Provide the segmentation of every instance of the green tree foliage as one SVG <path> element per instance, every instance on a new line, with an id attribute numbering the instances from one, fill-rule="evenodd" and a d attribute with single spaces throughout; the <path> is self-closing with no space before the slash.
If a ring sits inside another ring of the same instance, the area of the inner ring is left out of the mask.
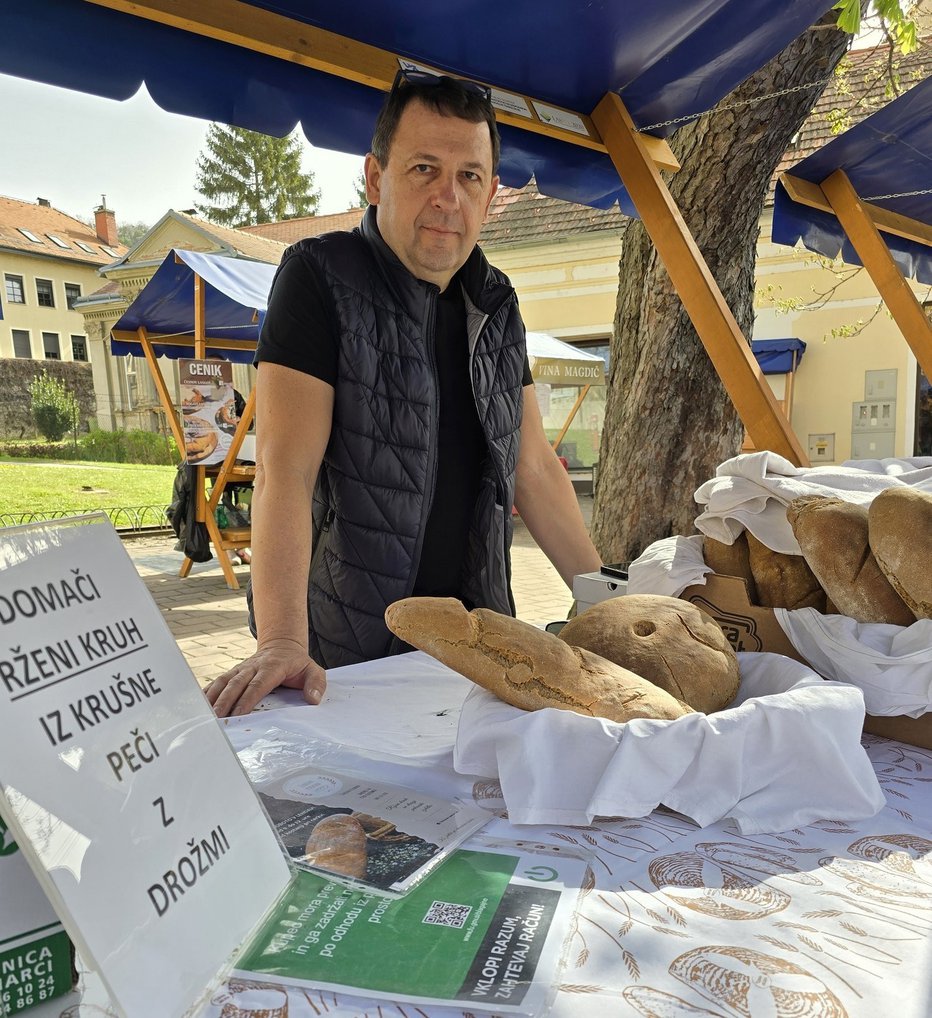
<path id="1" fill-rule="evenodd" d="M 354 188 L 357 200 L 354 207 L 360 208 L 364 208 L 368 207 L 369 203 L 366 192 L 366 186 L 364 172 L 360 171 L 354 182 Z"/>
<path id="2" fill-rule="evenodd" d="M 28 387 L 30 393 L 32 414 L 37 428 L 48 442 L 59 442 L 69 430 L 76 427 L 79 416 L 78 404 L 73 392 L 59 380 L 50 376 L 44 368 L 41 374 L 34 376 Z"/>
<path id="3" fill-rule="evenodd" d="M 910 17 L 911 9 L 917 5 L 907 0 L 873 0 L 872 7 L 874 13 L 880 18 L 883 30 L 901 53 L 912 53 L 918 46 L 916 23 Z M 840 11 L 837 23 L 842 30 L 855 35 L 859 33 L 861 26 L 863 0 L 838 0 L 833 9 Z"/>
<path id="4" fill-rule="evenodd" d="M 122 223 L 118 225 L 118 239 L 121 244 L 131 247 L 144 237 L 149 231 L 151 227 L 147 224 L 141 221 L 129 223 Z"/>
<path id="5" fill-rule="evenodd" d="M 284 220 L 315 214 L 321 193 L 314 189 L 314 174 L 301 171 L 301 146 L 295 135 L 280 139 L 239 128 L 213 123 L 208 129 L 204 149 L 198 157 L 196 187 L 207 202 L 195 205 L 202 215 L 219 225 L 237 227 Z"/>

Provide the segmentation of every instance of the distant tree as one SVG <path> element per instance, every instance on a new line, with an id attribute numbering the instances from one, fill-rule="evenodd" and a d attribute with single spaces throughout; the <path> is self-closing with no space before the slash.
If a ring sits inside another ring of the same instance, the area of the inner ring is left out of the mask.
<path id="1" fill-rule="evenodd" d="M 70 429 L 76 429 L 79 413 L 77 401 L 72 391 L 62 382 L 48 374 L 44 368 L 41 373 L 34 376 L 28 387 L 30 393 L 32 415 L 37 428 L 48 442 L 59 442 Z"/>
<path id="2" fill-rule="evenodd" d="M 366 187 L 364 173 L 360 171 L 354 182 L 354 188 L 357 200 L 353 207 L 358 208 L 366 208 L 369 204 L 366 192 Z"/>
<path id="3" fill-rule="evenodd" d="M 198 157 L 196 188 L 207 201 L 196 206 L 201 214 L 218 225 L 238 227 L 306 216 L 316 213 L 321 193 L 314 188 L 314 174 L 301 171 L 301 146 L 296 136 L 276 138 L 239 128 L 213 123 L 208 129 L 204 149 Z"/>
<path id="4" fill-rule="evenodd" d="M 137 221 L 130 223 L 123 223 L 118 226 L 118 239 L 121 244 L 131 247 L 144 237 L 149 231 L 151 227 L 147 224 L 141 221 Z"/>

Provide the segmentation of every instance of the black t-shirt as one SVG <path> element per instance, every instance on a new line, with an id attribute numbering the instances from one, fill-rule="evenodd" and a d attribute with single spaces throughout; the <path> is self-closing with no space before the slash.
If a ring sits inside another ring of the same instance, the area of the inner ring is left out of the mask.
<path id="1" fill-rule="evenodd" d="M 461 289 L 455 279 L 438 298 L 433 341 L 439 404 L 438 467 L 435 488 L 413 593 L 417 596 L 460 596 L 461 570 L 483 462 L 487 447 L 472 394 L 469 374 L 465 308 Z M 338 365 L 338 327 L 332 299 L 316 268 L 306 258 L 292 257 L 277 274 L 254 360 L 276 363 L 314 376 L 331 385 L 336 385 Z M 524 385 L 532 382 L 530 368 L 525 364 Z"/>

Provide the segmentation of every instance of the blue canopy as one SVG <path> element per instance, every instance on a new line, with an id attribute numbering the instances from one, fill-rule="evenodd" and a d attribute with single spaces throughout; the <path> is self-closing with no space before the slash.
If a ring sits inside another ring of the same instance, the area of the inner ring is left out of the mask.
<path id="1" fill-rule="evenodd" d="M 805 342 L 797 338 L 785 338 L 769 340 L 751 340 L 752 351 L 761 369 L 764 374 L 784 374 L 795 370 L 799 365 L 806 347 Z"/>
<path id="2" fill-rule="evenodd" d="M 174 249 L 165 258 L 150 280 L 114 326 L 113 333 L 134 332 L 141 327 L 145 328 L 153 344 L 156 355 L 173 359 L 194 357 L 194 275 L 200 276 L 205 285 L 205 334 L 208 340 L 207 355 L 241 363 L 251 363 L 276 266 L 264 263 Z M 112 338 L 110 351 L 117 355 L 143 356 L 140 342 Z M 238 349 L 209 345 L 210 338 L 241 341 L 248 345 Z M 171 343 L 158 343 L 159 337 L 172 339 Z M 184 343 L 184 337 L 191 337 L 191 344 Z"/>
<path id="3" fill-rule="evenodd" d="M 675 129 L 670 121 L 706 111 L 814 23 L 832 6 L 832 0 L 670 0 L 660 4 L 631 0 L 562 0 L 542 5 L 539 0 L 472 0 L 454 5 L 408 0 L 353 0 L 245 0 L 239 6 L 272 12 L 398 55 L 588 115 L 607 91 L 620 93 L 637 126 L 666 137 Z M 0 0 L 0 72 L 116 99 L 130 98 L 144 82 L 154 101 L 167 110 L 284 137 L 299 123 L 313 145 L 362 155 L 368 150 L 373 122 L 384 93 L 379 90 L 271 56 L 81 0 Z M 605 208 L 618 199 L 626 213 L 635 213 L 608 155 L 503 124 L 502 183 L 520 188 L 535 174 L 540 191 L 551 196 Z"/>
<path id="4" fill-rule="evenodd" d="M 932 226 L 932 77 L 927 78 L 789 170 L 790 175 L 818 184 L 840 168 L 845 171 L 860 199 Z M 862 264 L 835 215 L 794 202 L 780 183 L 776 190 L 772 239 L 779 244 L 795 245 L 800 239 L 806 248 L 830 258 L 840 255 L 846 263 Z M 932 285 L 932 247 L 887 233 L 883 237 L 904 276 Z"/>

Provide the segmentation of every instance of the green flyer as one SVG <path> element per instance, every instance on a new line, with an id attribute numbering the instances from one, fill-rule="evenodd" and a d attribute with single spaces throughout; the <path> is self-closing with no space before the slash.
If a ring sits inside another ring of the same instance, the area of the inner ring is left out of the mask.
<path id="1" fill-rule="evenodd" d="M 468 1004 L 471 1009 L 523 1014 L 540 1014 L 551 995 L 561 966 L 563 947 L 588 865 L 581 857 L 538 853 L 521 848 L 484 845 L 470 841 L 470 848 L 456 851 L 440 867 L 401 899 L 390 899 L 302 871 L 279 906 L 236 962 L 236 975 L 427 1004 Z"/>

